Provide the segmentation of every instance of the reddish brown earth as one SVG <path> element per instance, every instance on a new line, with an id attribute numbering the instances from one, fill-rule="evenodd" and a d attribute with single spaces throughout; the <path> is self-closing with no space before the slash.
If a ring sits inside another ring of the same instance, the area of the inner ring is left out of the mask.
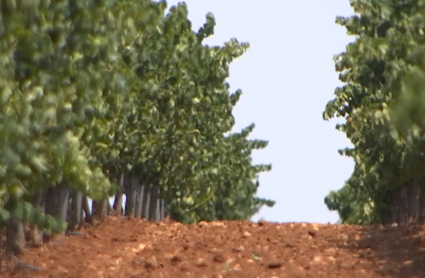
<path id="1" fill-rule="evenodd" d="M 98 226 L 83 229 L 81 235 L 59 237 L 39 248 L 29 248 L 18 259 L 23 262 L 36 266 L 40 270 L 31 270 L 19 263 L 3 259 L 3 267 L 0 276 L 6 278 L 12 277 L 109 278 L 151 277 L 155 278 L 168 277 L 244 277 L 248 278 L 297 277 L 331 278 L 368 277 L 389 277 L 404 278 L 425 277 L 425 226 L 412 225 L 363 227 L 344 225 L 326 225 L 299 223 L 275 224 L 277 223 L 225 222 L 201 223 L 197 225 L 186 225 L 169 222 L 152 223 L 141 220 L 111 217 Z"/>

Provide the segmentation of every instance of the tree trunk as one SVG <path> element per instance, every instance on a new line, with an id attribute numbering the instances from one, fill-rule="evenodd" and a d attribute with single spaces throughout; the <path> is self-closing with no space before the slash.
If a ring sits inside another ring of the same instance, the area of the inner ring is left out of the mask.
<path id="1" fill-rule="evenodd" d="M 160 201 L 160 221 L 163 221 L 165 218 L 165 201 L 162 197 Z"/>
<path id="2" fill-rule="evenodd" d="M 111 205 L 109 201 L 107 202 L 108 208 L 108 215 L 118 216 L 117 215 L 117 214 L 114 209 L 112 205 Z"/>
<path id="3" fill-rule="evenodd" d="M 6 229 L 6 255 L 8 256 L 12 256 L 22 254 L 24 250 L 25 244 L 25 236 L 23 223 L 12 217 L 12 218 L 9 219 Z"/>
<path id="4" fill-rule="evenodd" d="M 2 239 L 4 236 L 4 225 L 0 225 L 0 238 Z M 3 260 L 3 256 L 1 255 L 0 256 L 0 273 L 2 272 Z M 3 244 L 0 243 L 0 254 L 5 254 L 3 252 Z"/>
<path id="5" fill-rule="evenodd" d="M 165 220 L 166 218 L 170 220 L 172 220 L 171 217 L 170 213 L 167 207 L 167 205 L 164 197 L 163 202 L 163 215 Z"/>
<path id="6" fill-rule="evenodd" d="M 137 195 L 136 210 L 136 218 L 142 218 L 143 207 L 143 203 L 145 190 L 146 185 L 140 185 L 138 189 Z"/>
<path id="7" fill-rule="evenodd" d="M 117 215 L 122 215 L 123 213 L 122 209 L 123 199 L 123 193 L 125 177 L 125 173 L 121 174 L 119 184 L 119 188 L 116 194 L 114 202 L 113 207 L 114 210 Z"/>
<path id="8" fill-rule="evenodd" d="M 56 214 L 56 209 L 58 206 L 58 200 L 54 187 L 49 187 L 47 190 L 46 194 L 45 209 L 45 213 L 50 215 L 53 216 Z"/>
<path id="9" fill-rule="evenodd" d="M 64 186 L 56 186 L 47 190 L 46 199 L 46 205 L 45 209 L 47 214 L 54 216 L 64 221 L 68 220 L 67 219 L 67 215 L 69 196 L 69 188 Z"/>
<path id="10" fill-rule="evenodd" d="M 79 229 L 81 225 L 82 205 L 82 200 L 83 198 L 82 193 L 74 189 L 72 189 L 71 196 L 71 209 L 69 215 L 69 220 L 68 231 L 75 231 Z"/>
<path id="11" fill-rule="evenodd" d="M 417 186 L 410 183 L 405 183 L 393 194 L 392 199 L 392 205 L 388 215 L 384 215 L 384 221 L 387 221 L 395 223 L 405 223 L 410 221 L 414 221 L 420 223 L 424 223 L 425 217 L 425 209 L 422 205 L 425 201 L 425 197 Z"/>
<path id="12" fill-rule="evenodd" d="M 152 185 L 145 185 L 144 195 L 143 202 L 143 209 L 142 216 L 143 218 L 148 220 L 149 219 L 149 215 L 151 198 L 151 191 Z"/>
<path id="13" fill-rule="evenodd" d="M 55 216 L 63 221 L 67 221 L 69 198 L 70 189 L 64 186 L 60 186 L 56 188 L 58 201 L 58 205 L 57 210 Z"/>
<path id="14" fill-rule="evenodd" d="M 58 191 L 56 190 L 56 186 L 52 186 L 47 189 L 45 201 L 45 214 L 47 214 L 51 216 L 56 216 L 57 214 L 57 207 L 59 206 L 59 202 Z M 50 232 L 44 232 L 43 235 L 43 241 L 46 242 L 51 240 L 53 236 L 54 235 Z"/>
<path id="15" fill-rule="evenodd" d="M 43 232 L 39 230 L 36 224 L 32 223 L 30 227 L 31 233 L 30 237 L 31 243 L 34 246 L 38 247 L 42 245 L 43 243 Z M 32 196 L 32 202 L 31 200 L 32 205 L 36 208 L 41 208 L 43 212 L 45 211 L 46 193 L 42 191 L 39 191 Z"/>
<path id="16" fill-rule="evenodd" d="M 97 201 L 93 200 L 93 204 L 92 208 L 93 212 L 93 216 L 101 220 L 105 219 L 107 217 L 108 211 L 108 201 L 107 199 L 105 200 L 101 200 Z"/>
<path id="17" fill-rule="evenodd" d="M 127 192 L 126 204 L 126 208 L 125 215 L 130 217 L 134 217 L 135 215 L 136 200 L 138 188 L 139 186 L 139 180 L 132 178 L 134 177 L 129 177 L 130 183 L 129 189 Z"/>
<path id="18" fill-rule="evenodd" d="M 149 221 L 160 221 L 160 197 L 159 190 L 158 186 L 154 186 L 152 187 L 151 188 L 151 194 L 149 212 Z"/>
<path id="19" fill-rule="evenodd" d="M 82 208 L 85 214 L 85 222 L 90 224 L 92 225 L 94 224 L 88 200 L 89 199 L 85 196 L 83 196 L 82 201 Z"/>

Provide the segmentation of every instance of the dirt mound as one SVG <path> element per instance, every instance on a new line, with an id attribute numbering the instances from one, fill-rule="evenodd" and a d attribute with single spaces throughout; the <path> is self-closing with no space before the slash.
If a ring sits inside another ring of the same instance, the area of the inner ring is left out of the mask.
<path id="1" fill-rule="evenodd" d="M 39 248 L 29 249 L 14 262 L 7 261 L 7 271 L 3 268 L 0 277 L 38 277 L 83 278 L 177 277 L 262 277 L 266 278 L 277 277 L 341 277 L 425 277 L 424 251 L 425 245 L 425 227 L 415 226 L 362 227 L 345 225 L 325 225 L 298 223 L 278 224 L 274 223 L 226 222 L 201 223 L 197 225 L 186 225 L 168 222 L 152 223 L 143 220 L 109 217 L 105 222 L 95 227 L 84 229 L 77 235 L 60 237 Z M 34 265 L 38 270 L 30 268 Z"/>

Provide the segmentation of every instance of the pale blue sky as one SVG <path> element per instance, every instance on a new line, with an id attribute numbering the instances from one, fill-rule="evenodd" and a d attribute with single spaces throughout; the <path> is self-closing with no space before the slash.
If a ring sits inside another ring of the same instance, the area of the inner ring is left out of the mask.
<path id="1" fill-rule="evenodd" d="M 352 15 L 353 13 L 348 0 L 302 0 L 292 1 L 280 0 L 268 1 L 216 0 L 212 1 L 186 0 L 189 11 L 189 17 L 196 31 L 205 21 L 205 15 L 209 12 L 213 13 L 217 23 L 214 36 L 205 42 L 211 45 L 221 44 L 233 37 L 250 43 L 251 47 L 247 53 L 232 64 L 229 82 L 233 91 L 242 88 L 243 94 L 234 112 L 236 119 L 235 130 L 239 130 L 253 122 L 257 125 L 252 137 L 269 140 L 269 145 L 267 149 L 254 153 L 254 163 L 272 163 L 273 170 L 260 176 L 259 196 L 273 199 L 278 203 L 272 208 L 264 208 L 252 220 L 263 218 L 268 221 L 285 222 L 300 222 L 335 223 L 338 219 L 337 213 L 328 211 L 323 200 L 329 191 L 341 188 L 353 170 L 353 160 L 339 156 L 337 150 L 350 145 L 344 134 L 335 130 L 336 121 L 326 122 L 322 120 L 322 113 L 327 102 L 333 98 L 334 89 L 340 85 L 332 57 L 345 50 L 345 46 L 354 39 L 347 36 L 344 28 L 335 24 L 335 17 L 339 15 Z M 182 1 L 168 0 L 169 7 Z"/>

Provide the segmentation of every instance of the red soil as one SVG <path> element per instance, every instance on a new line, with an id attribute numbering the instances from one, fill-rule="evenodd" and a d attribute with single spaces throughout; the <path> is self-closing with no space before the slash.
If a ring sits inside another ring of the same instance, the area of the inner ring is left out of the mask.
<path id="1" fill-rule="evenodd" d="M 6 278 L 12 277 L 109 278 L 151 277 L 155 278 L 168 277 L 206 277 L 260 277 L 264 278 L 281 277 L 347 278 L 352 277 L 389 277 L 404 278 L 425 277 L 425 226 L 412 225 L 363 227 L 347 225 L 331 225 L 296 223 L 279 224 L 264 222 L 259 223 L 245 222 L 225 222 L 201 223 L 197 225 L 186 225 L 169 222 L 151 223 L 143 220 L 109 217 L 106 221 L 95 227 L 83 229 L 80 235 L 58 237 L 42 247 L 36 248 L 28 248 L 18 259 L 22 262 L 38 267 L 40 270 L 31 270 L 20 263 L 4 260 L 0 276 Z"/>

